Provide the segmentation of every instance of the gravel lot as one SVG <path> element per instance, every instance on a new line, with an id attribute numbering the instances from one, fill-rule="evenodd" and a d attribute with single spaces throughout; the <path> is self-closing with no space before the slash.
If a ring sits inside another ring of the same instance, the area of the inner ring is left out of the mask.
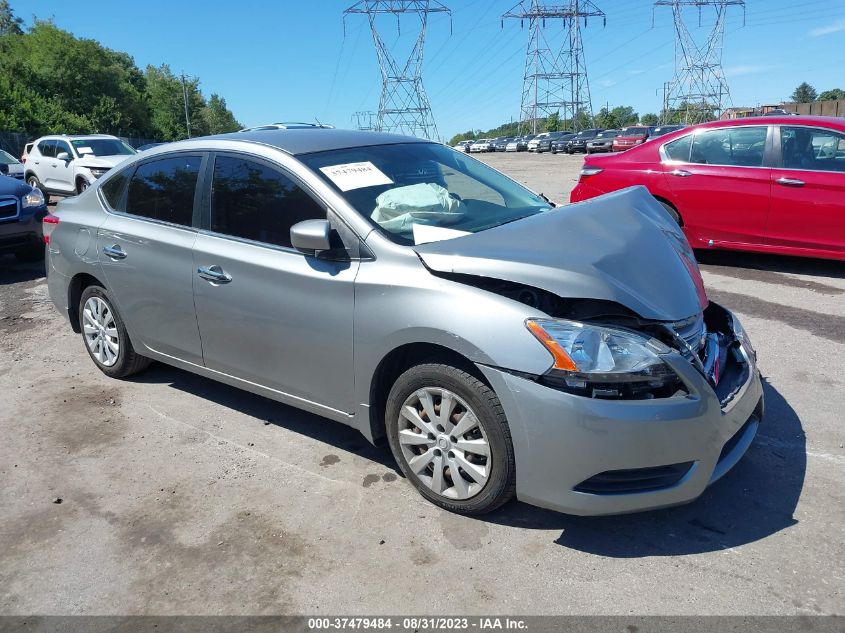
<path id="1" fill-rule="evenodd" d="M 0 614 L 399 614 L 845 614 L 845 454 L 842 423 L 845 400 L 845 267 L 836 263 L 707 252 L 701 256 L 709 296 L 737 310 L 756 346 L 766 381 L 767 416 L 745 460 L 692 505 L 651 513 L 605 518 L 574 518 L 513 503 L 481 521 L 445 513 L 424 502 L 398 474 L 388 450 L 374 448 L 346 427 L 163 365 L 123 383 L 105 378 L 90 362 L 80 340 L 47 300 L 43 266 L 15 264 L 13 257 L 0 258 Z M 481 158 L 557 201 L 566 202 L 582 158 L 495 154 Z"/>

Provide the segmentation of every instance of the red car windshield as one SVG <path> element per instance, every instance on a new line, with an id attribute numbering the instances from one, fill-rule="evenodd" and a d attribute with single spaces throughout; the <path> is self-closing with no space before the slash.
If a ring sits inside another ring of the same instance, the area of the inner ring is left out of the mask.
<path id="1" fill-rule="evenodd" d="M 633 127 L 629 128 L 623 128 L 619 134 L 620 137 L 643 137 L 647 136 L 648 128 L 644 127 Z"/>

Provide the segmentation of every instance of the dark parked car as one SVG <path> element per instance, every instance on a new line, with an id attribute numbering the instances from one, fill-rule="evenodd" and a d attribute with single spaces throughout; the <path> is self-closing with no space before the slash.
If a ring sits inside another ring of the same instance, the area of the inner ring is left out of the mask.
<path id="1" fill-rule="evenodd" d="M 528 144 L 528 151 L 533 151 L 539 153 L 551 151 L 551 144 L 565 134 L 572 133 L 569 131 L 557 131 L 553 132 L 546 132 L 538 135 Z"/>
<path id="2" fill-rule="evenodd" d="M 599 133 L 592 139 L 587 141 L 586 146 L 586 154 L 600 153 L 607 152 L 611 152 L 614 139 L 617 137 L 621 130 L 611 129 L 613 130 L 605 130 Z"/>
<path id="3" fill-rule="evenodd" d="M 575 137 L 575 133 L 567 133 L 552 142 L 550 149 L 552 154 L 562 153 L 565 152 L 566 145 L 571 139 Z"/>
<path id="4" fill-rule="evenodd" d="M 20 261 L 35 261 L 44 257 L 44 248 L 42 236 L 42 220 L 48 213 L 42 192 L 20 180 L 0 175 L 0 252 L 13 252 Z"/>
<path id="5" fill-rule="evenodd" d="M 586 143 L 596 137 L 597 134 L 603 131 L 602 129 L 586 129 L 573 136 L 565 145 L 565 150 L 569 155 L 578 152 L 582 152 L 586 153 Z"/>
<path id="6" fill-rule="evenodd" d="M 505 152 L 508 144 L 514 141 L 514 137 L 499 137 L 494 141 L 493 145 L 494 151 L 499 152 Z"/>
<path id="7" fill-rule="evenodd" d="M 537 136 L 534 134 L 528 134 L 517 138 L 517 151 L 520 152 L 524 151 L 528 151 L 528 144 Z"/>
<path id="8" fill-rule="evenodd" d="M 687 126 L 683 125 L 666 125 L 664 126 L 658 126 L 650 129 L 648 138 L 653 138 L 657 137 L 682 129 Z"/>

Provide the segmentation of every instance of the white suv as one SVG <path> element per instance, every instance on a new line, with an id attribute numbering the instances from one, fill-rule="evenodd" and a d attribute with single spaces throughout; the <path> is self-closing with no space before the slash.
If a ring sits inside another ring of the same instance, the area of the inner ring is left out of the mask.
<path id="1" fill-rule="evenodd" d="M 41 190 L 47 200 L 50 194 L 67 195 L 74 195 L 81 192 L 97 179 L 129 156 L 137 153 L 134 149 L 116 137 L 107 135 L 93 135 L 79 136 L 58 135 L 42 137 L 36 140 L 28 154 L 25 166 L 25 176 L 28 184 Z"/>

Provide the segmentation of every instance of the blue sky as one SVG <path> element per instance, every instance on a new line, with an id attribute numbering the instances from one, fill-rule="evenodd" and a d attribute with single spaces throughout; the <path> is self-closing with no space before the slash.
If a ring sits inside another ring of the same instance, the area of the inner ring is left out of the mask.
<path id="1" fill-rule="evenodd" d="M 342 13 L 354 0 L 238 0 L 114 0 L 80 11 L 79 4 L 65 0 L 10 0 L 14 11 L 25 20 L 53 17 L 57 25 L 81 37 L 95 38 L 110 48 L 127 51 L 139 65 L 168 63 L 174 71 L 200 77 L 204 93 L 219 92 L 242 123 L 252 125 L 281 120 L 319 120 L 348 128 L 354 111 L 378 109 L 380 78 L 369 27 L 364 16 L 349 16 L 344 36 Z M 442 0 L 453 11 L 451 35 L 448 17 L 436 15 L 430 19 L 423 76 L 439 130 L 444 138 L 471 128 L 487 129 L 519 116 L 524 57 L 528 31 L 513 20 L 501 25 L 500 18 L 517 0 Z M 799 82 L 807 80 L 819 90 L 845 86 L 845 0 L 747 0 L 746 23 L 742 25 L 742 10 L 732 10 L 727 21 L 723 62 L 734 105 L 752 105 L 785 100 Z M 653 11 L 649 0 L 593 0 L 608 15 L 605 28 L 600 20 L 590 21 L 583 35 L 594 109 L 605 105 L 632 105 L 639 113 L 659 111 L 662 82 L 671 79 L 674 63 L 672 18 L 669 9 Z M 398 37 L 395 22 L 383 23 L 384 36 L 399 57 L 414 24 L 403 22 L 402 37 Z M 704 29 L 694 28 L 693 34 L 704 35 Z"/>

